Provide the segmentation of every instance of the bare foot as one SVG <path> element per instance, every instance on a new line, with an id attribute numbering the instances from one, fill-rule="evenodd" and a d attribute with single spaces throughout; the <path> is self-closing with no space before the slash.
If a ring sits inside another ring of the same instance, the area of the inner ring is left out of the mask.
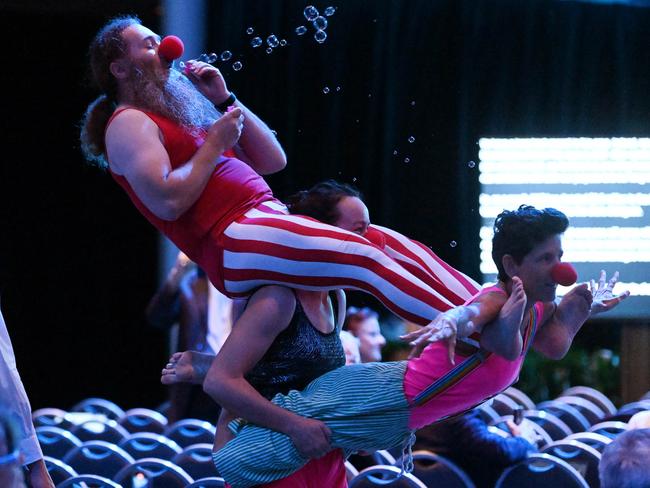
<path id="1" fill-rule="evenodd" d="M 512 278 L 512 292 L 504 304 L 500 312 L 498 319 L 501 323 L 510 325 L 514 329 L 518 328 L 522 325 L 524 311 L 527 303 L 527 300 L 521 279 L 516 276 Z"/>
<path id="2" fill-rule="evenodd" d="M 169 361 L 162 370 L 161 382 L 166 385 L 180 383 L 202 384 L 215 356 L 195 351 L 186 351 L 184 352 L 176 352 L 170 357 Z"/>

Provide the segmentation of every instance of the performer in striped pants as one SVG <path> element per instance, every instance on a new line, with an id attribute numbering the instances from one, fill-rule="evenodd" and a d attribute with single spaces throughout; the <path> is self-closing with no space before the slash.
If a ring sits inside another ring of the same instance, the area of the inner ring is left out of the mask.
<path id="1" fill-rule="evenodd" d="M 88 107 L 82 126 L 81 143 L 88 159 L 109 170 L 114 179 L 121 185 L 141 213 L 206 272 L 215 287 L 230 297 L 245 296 L 266 283 L 313 290 L 353 288 L 371 293 L 402 318 L 425 325 L 443 311 L 469 297 L 477 287 L 435 258 L 426 248 L 383 229 L 375 229 L 385 237 L 387 246 L 384 251 L 362 236 L 303 217 L 288 215 L 283 205 L 275 199 L 261 175 L 279 171 L 287 164 L 284 152 L 270 129 L 229 91 L 217 67 L 189 60 L 183 73 L 173 69 L 171 62 L 158 54 L 159 36 L 132 17 L 114 19 L 98 32 L 89 49 L 92 76 L 103 94 Z M 390 254 L 397 253 L 404 258 L 398 263 Z"/>
<path id="2" fill-rule="evenodd" d="M 467 330 L 479 329 L 457 354 L 462 358 L 456 367 L 447 362 L 447 347 L 439 341 L 429 344 L 420 357 L 404 361 L 385 363 L 368 363 L 339 368 L 316 379 L 303 390 L 275 396 L 272 402 L 297 414 L 323 421 L 331 432 L 331 446 L 349 453 L 361 450 L 375 450 L 410 444 L 413 431 L 425 425 L 465 411 L 507 388 L 516 380 L 529 347 L 553 359 L 559 359 L 566 354 L 575 335 L 590 315 L 611 309 L 629 294 L 613 295 L 617 274 L 606 284 L 604 271 L 596 288 L 589 289 L 586 284 L 575 286 L 555 305 L 555 284 L 552 271 L 562 256 L 561 235 L 568 227 L 568 219 L 555 209 L 540 210 L 523 206 L 515 211 L 502 213 L 496 218 L 493 245 L 493 257 L 499 271 L 499 283 L 481 291 L 465 305 L 446 312 L 438 319 L 448 327 L 470 325 Z M 244 488 L 288 476 L 306 462 L 286 435 L 240 421 L 230 423 L 236 437 L 212 455 L 219 473 L 234 488 Z M 203 388 L 218 401 L 221 394 L 218 382 L 211 381 L 210 370 Z M 431 341 L 441 336 L 434 334 Z"/>

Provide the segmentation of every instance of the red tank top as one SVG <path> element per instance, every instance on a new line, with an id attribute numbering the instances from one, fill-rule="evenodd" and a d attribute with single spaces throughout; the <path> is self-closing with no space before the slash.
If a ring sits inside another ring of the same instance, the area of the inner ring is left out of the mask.
<path id="1" fill-rule="evenodd" d="M 265 201 L 274 200 L 273 194 L 263 178 L 248 165 L 235 157 L 233 151 L 227 151 L 221 158 L 199 198 L 188 210 L 175 221 L 166 221 L 155 216 L 142 202 L 135 193 L 125 177 L 111 172 L 113 177 L 127 193 L 138 210 L 160 231 L 210 275 L 214 273 L 216 263 L 212 260 L 217 252 L 215 238 L 232 222 L 247 211 Z M 141 111 L 155 122 L 163 135 L 163 144 L 169 156 L 173 170 L 188 161 L 204 141 L 205 131 L 199 131 L 195 134 L 164 117 L 149 112 Z M 115 116 L 125 109 L 114 112 L 106 127 L 108 127 Z"/>

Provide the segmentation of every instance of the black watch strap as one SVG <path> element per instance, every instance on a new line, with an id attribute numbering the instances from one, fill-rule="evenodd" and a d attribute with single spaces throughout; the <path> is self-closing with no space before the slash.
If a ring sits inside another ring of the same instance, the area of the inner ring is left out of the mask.
<path id="1" fill-rule="evenodd" d="M 234 93 L 235 92 L 230 92 L 230 94 L 227 99 L 222 102 L 219 104 L 215 104 L 215 106 L 220 112 L 224 113 L 227 111 L 228 107 L 232 106 L 237 99 Z"/>

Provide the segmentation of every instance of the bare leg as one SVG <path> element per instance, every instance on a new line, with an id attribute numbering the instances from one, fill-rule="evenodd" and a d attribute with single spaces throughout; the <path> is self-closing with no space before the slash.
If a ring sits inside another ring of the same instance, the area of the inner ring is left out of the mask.
<path id="1" fill-rule="evenodd" d="M 514 329 L 518 328 L 522 324 L 524 311 L 525 311 L 527 300 L 522 281 L 517 277 L 512 277 L 512 292 L 504 304 L 499 314 L 498 321 L 502 324 L 510 325 Z"/>
<path id="2" fill-rule="evenodd" d="M 202 384 L 215 356 L 194 351 L 187 351 L 183 352 L 176 352 L 170 357 L 169 361 L 162 370 L 161 383 L 168 385 L 172 384 L 181 383 Z"/>

